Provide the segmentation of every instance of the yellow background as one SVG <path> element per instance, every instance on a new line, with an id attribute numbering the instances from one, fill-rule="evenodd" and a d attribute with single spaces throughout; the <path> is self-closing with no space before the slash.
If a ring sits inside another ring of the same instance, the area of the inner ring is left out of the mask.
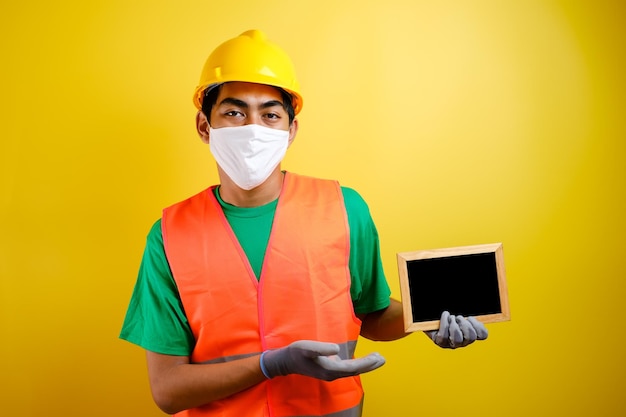
<path id="1" fill-rule="evenodd" d="M 250 28 L 263 29 L 294 58 L 305 97 L 299 135 L 282 166 L 291 171 L 336 179 L 360 191 L 369 204 L 380 233 L 385 268 L 395 296 L 399 297 L 396 252 L 503 241 L 513 320 L 490 325 L 490 340 L 458 351 L 440 350 L 419 333 L 394 343 L 361 342 L 358 354 L 378 350 L 388 359 L 384 368 L 363 377 L 366 393 L 366 416 L 528 416 L 625 416 L 624 262 L 626 153 L 625 136 L 626 8 L 620 1 L 314 1 L 235 2 L 98 0 L 85 2 L 3 2 L 0 15 L 1 68 L 0 221 L 0 414 L 10 416 L 159 416 L 149 394 L 142 350 L 117 338 L 136 275 L 147 231 L 164 207 L 216 182 L 215 168 L 207 147 L 196 138 L 191 96 L 206 56 L 217 44 Z"/>

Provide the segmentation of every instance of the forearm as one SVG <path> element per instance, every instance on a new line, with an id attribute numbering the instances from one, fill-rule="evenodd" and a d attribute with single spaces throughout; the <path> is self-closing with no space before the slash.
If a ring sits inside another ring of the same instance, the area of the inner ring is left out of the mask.
<path id="1" fill-rule="evenodd" d="M 219 399 L 225 398 L 266 380 L 260 368 L 258 355 L 251 357 L 224 363 L 212 364 L 190 364 L 187 357 L 177 357 L 148 352 L 147 358 L 151 389 L 155 402 L 164 412 L 172 414 L 187 409 L 203 405 Z"/>
<path id="2" fill-rule="evenodd" d="M 398 300 L 390 299 L 390 305 L 386 309 L 364 315 L 359 317 L 362 321 L 361 336 L 371 340 L 380 341 L 388 341 L 400 339 L 408 335 L 404 329 L 404 322 L 402 304 Z"/>

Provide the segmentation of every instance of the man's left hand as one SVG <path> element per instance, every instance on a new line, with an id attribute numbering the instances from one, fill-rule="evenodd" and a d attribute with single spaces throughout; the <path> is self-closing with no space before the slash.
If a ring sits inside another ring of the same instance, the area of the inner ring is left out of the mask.
<path id="1" fill-rule="evenodd" d="M 488 336 L 488 332 L 484 324 L 473 317 L 465 318 L 459 315 L 455 316 L 444 310 L 441 317 L 439 330 L 427 331 L 424 333 L 432 339 L 437 345 L 443 348 L 454 349 L 466 346 L 478 340 L 485 340 Z"/>

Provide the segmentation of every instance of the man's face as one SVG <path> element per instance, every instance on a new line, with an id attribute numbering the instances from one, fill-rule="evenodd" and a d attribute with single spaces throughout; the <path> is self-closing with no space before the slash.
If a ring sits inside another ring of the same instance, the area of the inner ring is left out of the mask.
<path id="1" fill-rule="evenodd" d="M 240 126 L 250 124 L 256 124 L 271 128 L 283 130 L 290 130 L 289 117 L 283 105 L 281 93 L 274 87 L 262 84 L 239 82 L 232 82 L 222 85 L 215 104 L 212 108 L 210 118 L 212 128 Z"/>

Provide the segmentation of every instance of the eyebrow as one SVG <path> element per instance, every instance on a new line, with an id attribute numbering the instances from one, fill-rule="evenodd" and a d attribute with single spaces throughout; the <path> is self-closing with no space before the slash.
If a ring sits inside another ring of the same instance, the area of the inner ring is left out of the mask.
<path id="1" fill-rule="evenodd" d="M 219 105 L 223 105 L 228 104 L 243 108 L 249 108 L 249 104 L 244 101 L 236 98 L 226 97 L 221 101 Z M 259 105 L 261 109 L 263 109 L 278 106 L 285 108 L 284 103 L 278 100 L 270 100 Z"/>

